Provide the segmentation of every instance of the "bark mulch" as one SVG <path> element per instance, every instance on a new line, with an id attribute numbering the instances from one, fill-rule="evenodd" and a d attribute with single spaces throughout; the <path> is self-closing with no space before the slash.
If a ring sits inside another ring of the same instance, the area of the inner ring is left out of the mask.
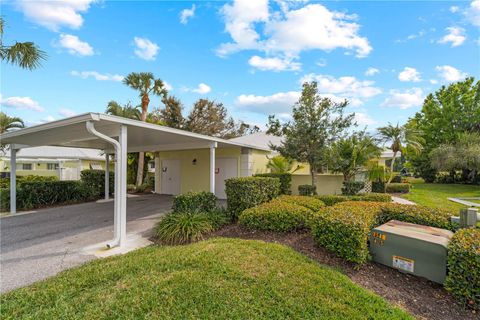
<path id="1" fill-rule="evenodd" d="M 359 266 L 347 262 L 322 248 L 316 247 L 312 238 L 309 233 L 292 233 L 282 234 L 270 232 L 264 232 L 247 230 L 239 225 L 228 225 L 210 236 L 232 237 L 244 239 L 252 239 L 284 244 L 322 264 L 339 269 L 354 282 L 363 287 L 370 290 L 383 297 L 391 303 L 407 311 L 419 319 L 451 320 L 462 319 L 480 319 L 480 313 L 472 310 L 466 310 L 456 302 L 442 286 L 428 280 L 403 273 L 391 268 L 372 262 Z"/>

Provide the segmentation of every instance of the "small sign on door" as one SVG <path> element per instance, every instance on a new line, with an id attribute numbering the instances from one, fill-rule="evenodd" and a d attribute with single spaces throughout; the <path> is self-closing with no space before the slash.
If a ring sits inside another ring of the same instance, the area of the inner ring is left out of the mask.
<path id="1" fill-rule="evenodd" d="M 215 170 L 215 174 L 219 174 L 220 170 L 220 168 L 216 168 Z"/>
<path id="2" fill-rule="evenodd" d="M 167 172 L 167 167 L 162 167 L 162 172 Z"/>

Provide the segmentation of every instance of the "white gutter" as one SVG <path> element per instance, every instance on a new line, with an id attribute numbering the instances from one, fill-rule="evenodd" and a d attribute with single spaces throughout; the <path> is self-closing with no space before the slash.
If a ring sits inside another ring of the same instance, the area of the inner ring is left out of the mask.
<path id="1" fill-rule="evenodd" d="M 119 175 L 121 174 L 120 165 L 120 161 L 115 161 L 115 172 L 114 183 L 115 187 L 114 208 L 114 239 L 109 243 L 107 243 L 107 247 L 110 248 L 120 245 L 120 197 L 120 190 L 121 188 L 120 183 L 120 179 Z M 96 130 L 92 121 L 86 121 L 86 130 L 91 134 L 113 145 L 115 150 L 115 154 L 118 156 L 120 153 L 121 148 L 120 143 L 116 140 L 101 133 Z"/>

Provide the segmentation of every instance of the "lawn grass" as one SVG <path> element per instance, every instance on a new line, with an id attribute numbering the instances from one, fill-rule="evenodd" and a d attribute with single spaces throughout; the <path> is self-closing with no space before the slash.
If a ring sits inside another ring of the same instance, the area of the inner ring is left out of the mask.
<path id="1" fill-rule="evenodd" d="M 57 276 L 42 282 L 2 295 L 0 299 L 2 319 L 194 319 L 413 319 L 402 310 L 388 304 L 384 299 L 356 285 L 347 277 L 334 269 L 320 265 L 308 258 L 282 245 L 249 240 L 217 238 L 186 246 L 166 247 L 148 247 L 122 256 L 94 261 L 83 266 L 63 272 Z"/>
<path id="2" fill-rule="evenodd" d="M 449 197 L 480 197 L 480 186 L 453 184 L 438 184 L 414 183 L 409 193 L 401 196 L 418 204 L 434 208 L 441 208 L 451 210 L 453 214 L 458 215 L 459 209 L 465 208 L 465 206 L 448 200 Z"/>

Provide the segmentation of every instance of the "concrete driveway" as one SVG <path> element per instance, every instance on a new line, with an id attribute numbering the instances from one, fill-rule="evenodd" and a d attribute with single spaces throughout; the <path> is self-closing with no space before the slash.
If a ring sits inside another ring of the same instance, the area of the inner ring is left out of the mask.
<path id="1" fill-rule="evenodd" d="M 81 250 L 87 246 L 112 239 L 113 235 L 113 201 L 101 203 L 93 202 L 39 210 L 34 213 L 0 218 L 0 292 L 4 292 L 27 285 L 54 275 L 61 271 L 94 259 L 94 255 L 87 255 Z M 171 208 L 172 198 L 168 196 L 151 194 L 134 197 L 127 199 L 127 234 L 140 234 L 146 237 L 150 235 L 153 226 L 163 214 Z"/>

